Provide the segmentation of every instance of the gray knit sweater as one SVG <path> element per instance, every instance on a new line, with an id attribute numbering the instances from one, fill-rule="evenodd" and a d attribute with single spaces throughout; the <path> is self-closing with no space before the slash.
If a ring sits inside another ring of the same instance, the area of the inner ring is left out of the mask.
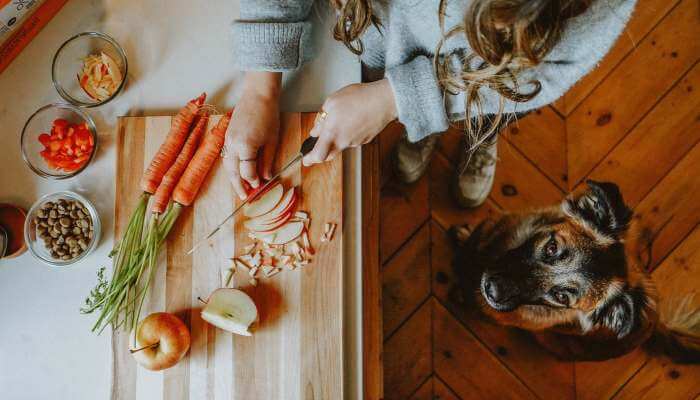
<path id="1" fill-rule="evenodd" d="M 405 126 L 410 140 L 417 141 L 431 134 L 446 131 L 450 122 L 465 118 L 463 94 L 444 96 L 437 80 L 432 61 L 437 43 L 441 36 L 438 21 L 438 0 L 378 0 L 373 3 L 381 24 L 380 31 L 371 26 L 361 38 L 366 49 L 361 58 L 370 68 L 384 69 L 395 95 L 399 119 Z M 527 82 L 536 79 L 542 83 L 542 90 L 536 97 L 525 103 L 506 102 L 505 112 L 521 112 L 541 107 L 557 100 L 576 82 L 598 64 L 620 35 L 632 13 L 636 0 L 596 0 L 585 13 L 569 20 L 560 41 L 550 52 L 541 64 L 521 73 L 518 78 L 523 92 L 528 90 Z M 287 71 L 297 68 L 313 56 L 311 41 L 309 15 L 312 10 L 313 0 L 242 0 L 240 18 L 233 23 L 233 46 L 238 67 L 243 70 Z M 446 30 L 461 22 L 470 0 L 448 0 L 445 23 Z M 489 114 L 498 111 L 499 95 L 490 89 L 484 87 L 481 91 L 482 113 Z M 449 39 L 441 51 L 441 56 L 459 50 L 470 53 L 465 36 L 456 36 Z"/>

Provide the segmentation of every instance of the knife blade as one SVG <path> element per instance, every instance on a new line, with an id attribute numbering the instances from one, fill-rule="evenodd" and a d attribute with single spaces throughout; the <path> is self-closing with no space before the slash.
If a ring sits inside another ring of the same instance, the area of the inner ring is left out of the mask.
<path id="1" fill-rule="evenodd" d="M 298 162 L 313 149 L 319 137 L 308 137 L 302 144 L 298 153 L 291 159 L 269 180 L 253 195 L 248 197 L 241 203 L 220 223 L 205 237 L 200 239 L 186 254 L 189 255 L 219 232 L 224 225 L 229 221 L 247 204 L 256 199 L 259 194 L 264 193 L 265 189 L 271 185 L 279 179 L 285 171 Z"/>

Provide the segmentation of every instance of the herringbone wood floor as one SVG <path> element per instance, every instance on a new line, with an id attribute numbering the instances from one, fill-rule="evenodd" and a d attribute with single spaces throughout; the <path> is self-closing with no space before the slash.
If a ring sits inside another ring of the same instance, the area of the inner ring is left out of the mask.
<path id="1" fill-rule="evenodd" d="M 452 224 L 476 224 L 488 214 L 556 203 L 588 177 L 616 182 L 644 228 L 643 233 L 650 244 L 651 269 L 662 299 L 697 291 L 700 278 L 700 93 L 700 4 L 697 0 L 640 0 L 630 25 L 601 65 L 553 106 L 537 111 L 506 130 L 500 141 L 496 182 L 488 202 L 478 209 L 466 212 L 455 207 L 449 195 L 447 185 L 457 154 L 458 132 L 444 134 L 440 149 L 427 176 L 411 187 L 401 186 L 391 181 L 388 157 L 393 143 L 402 133 L 401 126 L 393 126 L 380 135 L 382 183 L 380 237 L 384 342 L 384 393 L 386 399 L 467 399 L 478 398 L 605 399 L 609 398 L 694 399 L 700 394 L 700 367 L 675 365 L 664 358 L 652 358 L 640 350 L 610 362 L 559 362 L 520 332 L 486 323 L 453 306 L 447 297 L 452 253 L 445 232 Z"/>

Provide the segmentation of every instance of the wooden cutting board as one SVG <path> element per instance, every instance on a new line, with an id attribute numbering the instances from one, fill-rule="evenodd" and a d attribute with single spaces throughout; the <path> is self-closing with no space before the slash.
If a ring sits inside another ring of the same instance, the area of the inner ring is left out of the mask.
<path id="1" fill-rule="evenodd" d="M 219 233 L 214 241 L 200 248 L 191 257 L 185 254 L 197 239 L 204 236 L 231 212 L 236 200 L 220 160 L 213 168 L 194 205 L 182 214 L 161 252 L 158 269 L 141 318 L 151 312 L 164 311 L 175 313 L 191 328 L 192 344 L 189 354 L 173 368 L 160 372 L 151 372 L 137 365 L 128 352 L 128 333 L 118 332 L 113 335 L 113 399 L 177 400 L 234 399 L 248 400 L 295 399 L 343 399 L 342 242 L 342 162 L 340 156 L 331 162 L 309 168 L 298 165 L 283 178 L 286 187 L 297 185 L 303 198 L 299 209 L 311 213 L 310 238 L 316 251 L 312 264 L 293 271 L 285 270 L 271 278 L 260 278 L 257 287 L 250 286 L 248 273 L 240 271 L 234 275 L 233 286 L 248 292 L 258 306 L 260 321 L 252 337 L 237 336 L 215 328 L 202 320 L 200 314 L 202 304 L 197 297 L 205 298 L 224 283 L 223 271 L 231 266 L 229 258 L 240 253 L 249 240 L 241 227 L 242 216 Z M 119 119 L 117 127 L 117 157 L 115 234 L 117 238 L 124 227 L 140 193 L 139 180 L 145 168 L 168 132 L 172 117 L 125 117 Z M 313 125 L 315 114 L 290 113 L 283 116 L 276 170 L 296 153 Z M 321 243 L 320 238 L 326 221 L 339 224 L 333 241 Z M 217 117 L 210 120 L 210 127 L 218 121 Z"/>

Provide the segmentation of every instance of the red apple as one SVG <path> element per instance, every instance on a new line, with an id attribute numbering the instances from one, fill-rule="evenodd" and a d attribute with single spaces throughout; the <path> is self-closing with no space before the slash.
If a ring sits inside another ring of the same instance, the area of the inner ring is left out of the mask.
<path id="1" fill-rule="evenodd" d="M 155 371 L 166 369 L 171 367 L 178 363 L 187 352 L 190 346 L 190 334 L 186 325 L 175 315 L 163 312 L 157 312 L 149 315 L 139 323 L 136 329 L 136 335 L 131 335 L 132 345 L 131 352 L 137 363 L 147 369 Z"/>

